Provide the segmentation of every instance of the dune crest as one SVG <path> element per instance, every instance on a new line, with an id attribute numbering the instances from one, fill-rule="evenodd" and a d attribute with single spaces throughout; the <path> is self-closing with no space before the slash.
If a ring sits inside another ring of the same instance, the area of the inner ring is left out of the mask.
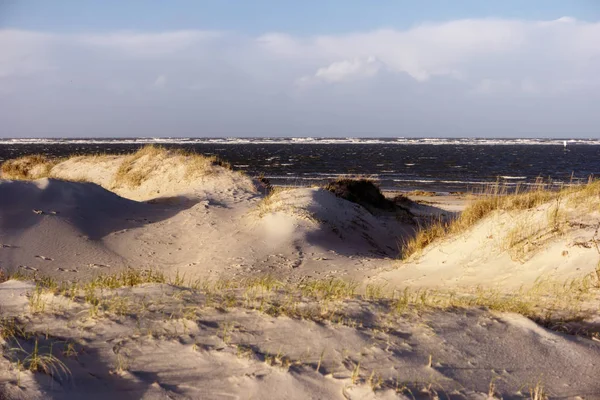
<path id="1" fill-rule="evenodd" d="M 229 168 L 227 164 L 214 157 L 208 157 L 179 150 L 173 150 L 149 145 L 132 154 L 126 155 L 103 155 L 71 157 L 65 160 L 50 161 L 46 157 L 34 156 L 27 156 L 19 159 L 6 161 L 2 166 L 2 178 L 27 180 L 48 177 L 65 180 L 93 182 L 128 199 L 143 201 L 166 197 L 185 196 L 197 197 L 207 193 L 213 196 L 220 195 L 225 197 L 234 192 L 256 193 L 256 186 L 252 179 Z"/>

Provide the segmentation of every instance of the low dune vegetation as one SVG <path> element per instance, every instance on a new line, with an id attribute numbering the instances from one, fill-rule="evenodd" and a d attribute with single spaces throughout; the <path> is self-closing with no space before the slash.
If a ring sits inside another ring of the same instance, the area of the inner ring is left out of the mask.
<path id="1" fill-rule="evenodd" d="M 329 191 L 339 197 L 362 206 L 372 214 L 377 215 L 384 213 L 393 213 L 398 220 L 404 223 L 410 224 L 414 224 L 414 218 L 409 208 L 414 204 L 409 198 L 403 195 L 398 195 L 391 199 L 386 198 L 373 180 L 365 178 L 351 178 L 343 177 L 329 183 L 324 186 L 325 190 Z"/>
<path id="2" fill-rule="evenodd" d="M 324 385 L 331 375 L 348 390 L 362 387 L 372 396 L 396 395 L 403 399 L 448 399 L 447 392 L 464 395 L 473 389 L 495 400 L 522 390 L 518 398 L 539 399 L 538 394 L 548 392 L 571 393 L 560 384 L 545 376 L 533 376 L 528 368 L 546 356 L 551 347 L 532 348 L 526 357 L 518 357 L 508 362 L 501 358 L 486 358 L 495 353 L 459 357 L 452 346 L 485 346 L 468 351 L 489 351 L 490 346 L 509 351 L 520 340 L 537 342 L 540 335 L 544 335 L 543 346 L 566 342 L 581 357 L 581 345 L 529 325 L 526 319 L 509 313 L 520 314 L 551 330 L 597 341 L 600 334 L 594 324 L 586 321 L 593 307 L 588 302 L 600 288 L 600 281 L 591 278 L 564 283 L 540 282 L 534 288 L 507 295 L 494 290 L 477 289 L 469 293 L 391 288 L 381 285 L 365 285 L 345 279 L 309 279 L 294 283 L 287 283 L 268 275 L 232 280 L 207 281 L 179 274 L 170 279 L 158 270 L 128 270 L 115 274 L 101 274 L 86 282 L 59 282 L 51 278 L 19 274 L 3 276 L 9 293 L 18 281 L 32 282 L 18 314 L 0 319 L 0 338 L 3 356 L 22 380 L 37 374 L 50 376 L 67 393 L 77 393 L 77 386 L 69 383 L 89 384 L 90 374 L 97 380 L 115 376 L 126 382 L 146 373 L 159 375 L 162 382 L 175 378 L 163 371 L 172 371 L 172 359 L 159 362 L 154 353 L 170 349 L 191 368 L 199 368 L 199 362 L 214 356 L 224 379 L 247 370 L 248 364 L 263 367 L 262 377 L 283 374 L 289 379 L 307 377 Z M 473 357 L 485 365 L 475 377 L 451 373 Z M 181 391 L 203 382 L 197 378 L 191 383 L 174 380 Z M 545 362 L 560 365 L 562 354 L 571 354 L 562 347 L 557 358 Z M 232 357 L 232 365 L 224 369 L 222 357 Z M 469 330 L 469 334 L 455 337 L 455 330 Z M 504 368 L 512 368 L 511 374 L 497 375 Z M 200 369 L 188 371 L 203 377 Z M 102 368 L 97 365 L 100 359 L 107 360 Z M 23 384 L 8 384 L 16 390 Z M 65 318 L 71 329 L 63 328 Z M 324 336 L 315 336 L 315 330 Z"/>
<path id="3" fill-rule="evenodd" d="M 25 156 L 5 161 L 0 168 L 3 179 L 30 180 L 49 177 L 63 178 L 60 173 L 60 167 L 53 171 L 54 167 L 66 161 L 71 160 L 85 161 L 91 163 L 100 163 L 105 160 L 119 159 L 120 163 L 112 181 L 112 186 L 117 187 L 121 186 L 134 187 L 140 186 L 158 167 L 168 159 L 176 159 L 174 163 L 184 167 L 184 178 L 191 179 L 216 172 L 213 167 L 217 166 L 231 169 L 231 165 L 215 156 L 206 156 L 180 149 L 171 149 L 154 145 L 146 145 L 135 152 L 124 156 L 102 155 L 80 156 L 76 155 L 68 158 L 51 158 L 47 156 L 38 154 Z"/>
<path id="4" fill-rule="evenodd" d="M 0 269 L 0 283 L 12 280 L 35 283 L 35 289 L 28 293 L 29 312 L 51 311 L 53 304 L 45 295 L 59 295 L 101 307 L 91 311 L 95 317 L 100 310 L 110 315 L 113 303 L 106 291 L 124 288 L 142 287 L 147 284 L 164 284 L 203 294 L 207 306 L 225 310 L 234 307 L 252 309 L 276 316 L 285 315 L 289 317 L 319 321 L 335 321 L 340 318 L 347 319 L 356 311 L 351 302 L 358 301 L 369 303 L 380 312 L 377 317 L 385 320 L 385 313 L 392 312 L 407 316 L 415 316 L 428 311 L 450 311 L 454 312 L 473 307 L 482 307 L 493 311 L 517 313 L 535 320 L 554 329 L 592 337 L 600 341 L 600 330 L 576 331 L 577 322 L 583 321 L 595 311 L 593 301 L 600 292 L 600 264 L 594 274 L 564 282 L 540 280 L 530 288 L 523 288 L 513 293 L 505 293 L 495 289 L 477 288 L 459 293 L 441 289 L 434 290 L 391 287 L 385 284 L 363 283 L 353 280 L 336 278 L 320 279 L 309 278 L 296 282 L 284 282 L 271 275 L 262 275 L 237 279 L 206 280 L 178 273 L 170 278 L 158 269 L 128 269 L 112 274 L 99 273 L 90 280 L 64 282 L 35 273 L 16 272 L 11 274 Z M 136 307 L 130 302 L 131 310 Z"/>
<path id="5" fill-rule="evenodd" d="M 393 211 L 406 205 L 410 202 L 407 197 L 401 196 L 397 197 L 396 202 L 385 197 L 378 186 L 372 180 L 364 178 L 340 178 L 331 182 L 324 186 L 325 189 L 344 199 L 361 205 L 371 212 L 378 211 Z"/>
<path id="6" fill-rule="evenodd" d="M 152 145 L 147 145 L 127 157 L 120 165 L 114 177 L 113 183 L 114 187 L 124 186 L 132 188 L 140 186 L 148 177 L 168 159 L 175 159 L 174 163 L 185 167 L 184 176 L 188 180 L 215 173 L 214 165 L 231 169 L 231 165 L 213 156 L 205 156 L 180 149 L 168 149 L 163 147 Z"/>
<path id="7" fill-rule="evenodd" d="M 420 252 L 431 243 L 452 235 L 457 235 L 464 232 L 492 213 L 501 211 L 505 212 L 529 210 L 545 205 L 549 207 L 547 228 L 554 232 L 559 232 L 562 224 L 568 222 L 561 219 L 566 209 L 579 210 L 579 214 L 592 211 L 600 211 L 600 180 L 590 179 L 587 184 L 573 185 L 555 190 L 539 182 L 532 189 L 510 193 L 507 188 L 497 184 L 491 185 L 481 194 L 476 196 L 472 202 L 455 218 L 448 220 L 438 218 L 420 228 L 414 237 L 403 243 L 402 257 L 405 259 Z M 515 228 L 515 233 L 520 233 L 527 228 L 517 224 Z M 521 239 L 514 239 L 514 245 Z M 510 243 L 507 247 L 513 247 Z"/>
<path id="8" fill-rule="evenodd" d="M 255 193 L 257 184 L 249 177 L 238 171 L 234 171 L 229 164 L 214 156 L 206 156 L 188 151 L 151 145 L 147 145 L 132 154 L 118 155 L 103 154 L 82 156 L 76 155 L 62 159 L 49 159 L 43 156 L 28 156 L 8 161 L 3 164 L 0 178 L 18 180 L 33 180 L 45 177 L 69 181 L 94 183 L 123 197 L 137 201 L 147 201 L 163 197 L 167 198 L 199 191 L 236 190 L 248 193 Z"/>
<path id="9" fill-rule="evenodd" d="M 43 155 L 36 154 L 5 161 L 0 168 L 0 178 L 18 180 L 27 180 L 44 178 L 50 176 L 52 168 L 61 160 Z"/>

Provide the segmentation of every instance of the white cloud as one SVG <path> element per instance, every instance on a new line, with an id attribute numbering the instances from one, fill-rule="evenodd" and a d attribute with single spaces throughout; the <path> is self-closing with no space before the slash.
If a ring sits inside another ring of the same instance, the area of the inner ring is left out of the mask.
<path id="1" fill-rule="evenodd" d="M 550 21 L 531 21 L 492 19 L 464 20 L 424 24 L 405 30 L 384 29 L 335 35 L 297 36 L 277 32 L 251 37 L 231 33 L 193 30 L 156 33 L 116 32 L 101 34 L 56 34 L 0 29 L 0 91 L 11 95 L 0 97 L 0 119 L 7 135 L 90 134 L 120 134 L 171 135 L 182 134 L 274 135 L 295 134 L 349 135 L 355 132 L 371 132 L 376 135 L 401 134 L 494 135 L 522 132 L 524 119 L 529 127 L 544 126 L 545 131 L 531 131 L 539 135 L 572 123 L 571 132 L 596 132 L 600 117 L 589 105 L 600 100 L 598 92 L 600 64 L 600 22 L 589 23 L 565 17 Z M 168 91 L 149 90 L 168 86 Z M 178 131 L 171 131 L 175 120 Z"/>
<path id="2" fill-rule="evenodd" d="M 180 31 L 157 33 L 119 32 L 115 33 L 87 35 L 79 35 L 73 38 L 85 46 L 90 46 L 118 51 L 127 56 L 134 56 L 157 57 L 166 56 L 185 51 L 196 45 L 219 38 L 221 34 L 217 32 L 207 31 Z"/>
<path id="3" fill-rule="evenodd" d="M 153 86 L 157 88 L 161 88 L 165 87 L 166 83 L 167 83 L 167 79 L 165 75 L 159 75 L 155 80 L 153 84 Z"/>
<path id="4" fill-rule="evenodd" d="M 381 67 L 381 63 L 373 57 L 369 57 L 365 59 L 358 59 L 340 61 L 332 63 L 326 67 L 319 68 L 316 72 L 313 77 L 307 77 L 301 78 L 302 81 L 306 81 L 310 79 L 332 83 L 341 82 L 364 78 L 368 78 L 377 75 Z"/>
<path id="5" fill-rule="evenodd" d="M 46 71 L 52 69 L 52 56 L 48 53 L 48 48 L 55 39 L 54 35 L 33 32 L 13 30 L 0 31 L 0 78 L 14 76 L 26 76 L 33 73 Z"/>

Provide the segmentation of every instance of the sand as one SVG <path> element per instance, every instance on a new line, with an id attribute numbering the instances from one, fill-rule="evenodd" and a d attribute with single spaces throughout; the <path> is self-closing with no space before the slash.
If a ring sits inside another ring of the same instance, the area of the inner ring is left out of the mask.
<path id="1" fill-rule="evenodd" d="M 0 283 L 0 310 L 3 352 L 0 361 L 0 398 L 17 399 L 164 399 L 294 399 L 531 398 L 536 391 L 552 398 L 600 398 L 599 294 L 596 288 L 572 284 L 592 275 L 600 260 L 597 248 L 600 211 L 595 203 L 583 205 L 563 203 L 560 229 L 553 229 L 553 202 L 526 210 L 493 213 L 465 232 L 439 241 L 402 262 L 399 248 L 427 219 L 455 217 L 472 198 L 465 196 L 413 196 L 411 221 L 392 212 L 370 212 L 321 188 L 290 188 L 268 195 L 261 183 L 220 165 L 176 153 L 150 152 L 138 157 L 120 156 L 76 157 L 52 166 L 49 177 L 33 180 L 0 180 L 0 270 L 22 277 Z M 521 309 L 487 304 L 441 306 L 442 293 L 460 295 L 488 289 L 508 294 L 527 288 L 537 288 L 535 309 L 545 307 L 544 299 L 553 295 L 539 282 L 571 282 L 572 289 L 546 318 L 533 318 L 534 312 L 502 312 Z M 96 276 L 143 270 L 159 271 L 165 278 L 123 287 L 97 284 Z M 39 353 L 61 361 L 29 370 L 37 341 Z M 53 278 L 61 288 L 40 288 L 28 275 Z M 126 165 L 131 176 L 148 175 L 136 185 L 117 179 Z M 575 312 L 562 303 L 576 302 L 578 319 L 565 319 Z M 406 287 L 415 294 L 404 304 L 401 296 Z"/>

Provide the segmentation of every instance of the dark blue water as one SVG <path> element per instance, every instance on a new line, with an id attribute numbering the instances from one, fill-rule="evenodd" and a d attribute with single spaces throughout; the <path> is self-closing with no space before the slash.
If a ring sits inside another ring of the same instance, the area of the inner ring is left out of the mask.
<path id="1" fill-rule="evenodd" d="M 209 155 L 216 155 L 232 164 L 235 168 L 253 175 L 265 174 L 275 185 L 309 185 L 325 182 L 341 175 L 366 175 L 378 180 L 382 188 L 393 190 L 427 190 L 451 192 L 476 190 L 484 184 L 500 180 L 510 185 L 530 184 L 540 177 L 558 182 L 569 183 L 573 178 L 584 180 L 591 175 L 600 176 L 600 146 L 594 141 L 581 141 L 570 143 L 565 149 L 562 140 L 547 141 L 525 140 L 498 140 L 478 142 L 468 139 L 458 139 L 426 141 L 418 139 L 405 143 L 398 139 L 332 140 L 255 139 L 251 140 L 227 139 L 179 139 L 159 141 L 162 146 L 186 149 Z M 39 153 L 61 157 L 73 154 L 95 154 L 99 153 L 120 154 L 134 151 L 143 145 L 144 140 L 87 139 L 52 141 L 44 140 L 18 141 L 0 140 L 0 161 L 24 155 Z"/>

